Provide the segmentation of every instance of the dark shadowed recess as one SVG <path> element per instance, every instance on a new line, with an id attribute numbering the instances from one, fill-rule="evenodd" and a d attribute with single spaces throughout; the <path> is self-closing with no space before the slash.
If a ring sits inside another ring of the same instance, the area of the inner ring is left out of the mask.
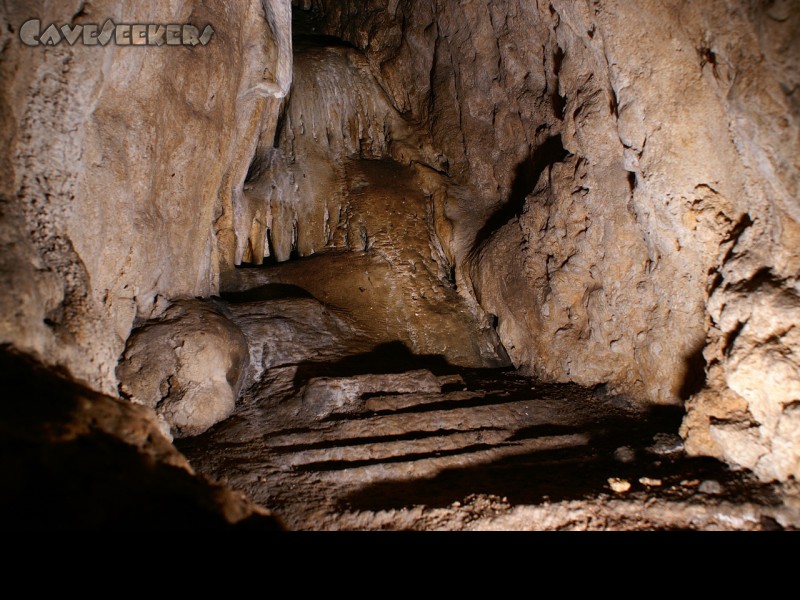
<path id="1" fill-rule="evenodd" d="M 340 503 L 343 510 L 383 510 L 407 508 L 416 505 L 444 508 L 473 494 L 490 494 L 507 498 L 512 505 L 597 498 L 602 493 L 611 494 L 607 480 L 611 476 L 624 478 L 632 483 L 631 493 L 643 493 L 666 500 L 686 500 L 687 489 L 679 484 L 683 481 L 713 479 L 721 482 L 730 493 L 725 497 L 745 501 L 755 500 L 769 504 L 780 502 L 772 486 L 757 483 L 712 458 L 688 458 L 683 453 L 660 455 L 647 451 L 656 433 L 677 431 L 682 417 L 682 409 L 674 407 L 655 407 L 644 420 L 619 416 L 600 421 L 590 428 L 576 428 L 560 425 L 539 425 L 518 431 L 506 444 L 523 439 L 586 433 L 590 438 L 589 444 L 532 452 L 528 454 L 503 458 L 487 464 L 445 470 L 433 478 L 408 481 L 386 481 L 368 485 L 346 496 Z M 628 446 L 634 453 L 635 459 L 627 464 L 614 458 L 615 449 Z M 662 479 L 662 486 L 648 487 L 638 481 L 640 477 Z"/>
<path id="2" fill-rule="evenodd" d="M 302 287 L 292 284 L 274 283 L 270 283 L 243 291 L 237 292 L 223 292 L 221 295 L 222 299 L 232 304 L 255 302 L 259 302 L 282 299 L 296 299 L 313 298 L 315 297 Z"/>
<path id="3" fill-rule="evenodd" d="M 310 36 L 319 34 L 321 27 L 323 16 L 321 11 L 317 7 L 313 7 L 305 11 L 296 4 L 298 3 L 293 2 L 292 15 L 292 28 L 293 38 L 299 35 L 304 36 Z"/>
<path id="4" fill-rule="evenodd" d="M 426 368 L 438 375 L 455 372 L 455 368 L 447 362 L 445 358 L 439 355 L 416 355 L 410 351 L 406 345 L 399 341 L 378 345 L 370 352 L 347 356 L 336 362 L 322 362 L 306 361 L 299 365 L 294 380 L 295 386 L 299 388 L 304 385 L 313 377 L 348 377 L 371 374 L 392 374 Z"/>
<path id="5" fill-rule="evenodd" d="M 321 47 L 332 47 L 355 48 L 355 46 L 340 38 L 334 36 L 309 33 L 293 33 L 293 43 L 295 51 L 301 51 L 305 49 Z"/>
<path id="6" fill-rule="evenodd" d="M 566 97 L 560 95 L 558 88 L 560 86 L 555 86 L 551 94 L 551 101 L 554 114 L 558 119 L 563 121 L 567 101 Z M 559 76 L 565 53 L 562 48 L 558 47 L 553 54 L 553 70 L 555 77 Z"/>
<path id="7" fill-rule="evenodd" d="M 684 360 L 685 366 L 684 378 L 678 393 L 679 397 L 684 401 L 688 399 L 693 395 L 699 392 L 704 388 L 706 381 L 706 361 L 703 352 L 705 344 L 700 342 Z"/>
<path id="8" fill-rule="evenodd" d="M 319 6 L 312 6 L 309 10 L 304 10 L 295 5 L 292 11 L 292 37 L 295 50 L 313 47 L 343 47 L 356 48 L 351 43 L 339 37 L 325 33 L 325 21 L 326 17 L 324 9 Z"/>
<path id="9" fill-rule="evenodd" d="M 492 234 L 521 214 L 527 197 L 534 189 L 542 173 L 550 166 L 558 162 L 562 162 L 569 154 L 563 147 L 561 136 L 557 135 L 548 138 L 530 154 L 528 158 L 518 164 L 515 169 L 515 176 L 509 198 L 487 221 L 477 235 L 474 246 L 476 250 L 490 238 Z"/>
<path id="10" fill-rule="evenodd" d="M 299 364 L 294 380 L 295 387 L 299 389 L 313 377 L 348 377 L 371 374 L 393 374 L 422 369 L 427 369 L 437 376 L 458 373 L 464 373 L 465 369 L 451 365 L 443 355 L 416 355 L 402 342 L 396 341 L 378 345 L 370 352 L 352 355 L 335 362 L 321 362 L 307 361 Z M 467 369 L 471 373 L 492 373 L 509 372 L 513 369 Z"/>
<path id="11" fill-rule="evenodd" d="M 96 427 L 91 417 L 81 413 L 86 400 L 116 402 L 69 380 L 66 373 L 47 370 L 32 358 L 15 353 L 7 347 L 0 347 L 0 385 L 3 390 L 3 400 L 0 404 L 0 472 L 2 476 L 2 493 L 0 497 L 0 530 L 197 530 L 230 531 L 243 529 L 272 530 L 278 527 L 276 520 L 261 516 L 252 516 L 233 526 L 224 519 L 217 504 L 220 488 L 178 467 L 160 462 L 154 457 Z"/>

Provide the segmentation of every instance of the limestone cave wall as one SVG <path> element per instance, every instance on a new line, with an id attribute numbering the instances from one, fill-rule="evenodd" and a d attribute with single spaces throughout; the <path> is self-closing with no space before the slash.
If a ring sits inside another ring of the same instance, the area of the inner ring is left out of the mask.
<path id="1" fill-rule="evenodd" d="M 44 1 L 6 4 L 0 14 L 3 38 L 0 77 L 0 128 L 4 150 L 0 164 L 3 293 L 0 339 L 47 362 L 67 367 L 75 377 L 105 392 L 117 394 L 116 365 L 133 326 L 162 313 L 174 297 L 207 296 L 219 290 L 219 264 L 231 264 L 234 246 L 234 207 L 261 131 L 275 128 L 279 103 L 291 83 L 291 39 L 288 1 L 240 2 L 228 5 L 190 0 L 176 2 Z M 29 47 L 20 43 L 19 32 L 24 22 L 38 18 L 46 26 L 114 23 L 138 23 L 212 25 L 216 32 L 208 46 L 145 48 L 112 44 L 88 46 L 81 43 Z"/>
<path id="2" fill-rule="evenodd" d="M 72 1 L 6 5 L 1 13 L 0 130 L 5 151 L 0 162 L 0 195 L 3 287 L 0 341 L 25 351 L 104 392 L 118 394 L 115 369 L 133 328 L 161 315 L 178 298 L 210 296 L 236 287 L 236 266 L 296 258 L 333 250 L 362 253 L 376 246 L 409 297 L 426 291 L 429 312 L 387 307 L 384 341 L 402 331 L 415 352 L 441 353 L 470 365 L 502 365 L 504 351 L 517 369 L 545 380 L 600 385 L 639 404 L 685 404 L 687 449 L 752 469 L 766 480 L 800 475 L 800 195 L 800 7 L 796 0 L 718 0 L 688 1 L 556 0 L 268 0 L 232 3 Z M 46 22 L 190 22 L 215 26 L 213 44 L 156 52 L 118 46 L 24 47 L 18 42 L 21 23 L 36 16 Z M 363 185 L 390 182 L 392 170 L 412 189 L 400 199 L 358 203 Z M 462 317 L 426 337 L 424 316 L 444 305 L 459 305 Z M 407 223 L 406 248 L 396 247 L 381 223 Z M 480 333 L 471 347 L 466 341 L 465 324 Z M 459 330 L 454 345 L 441 342 L 448 329 Z"/>
<path id="3" fill-rule="evenodd" d="M 458 267 L 460 280 L 487 312 L 497 316 L 500 337 L 516 367 L 548 380 L 600 384 L 645 402 L 672 404 L 690 399 L 683 431 L 691 452 L 711 454 L 754 469 L 768 479 L 797 473 L 797 406 L 799 375 L 797 356 L 798 288 L 798 71 L 800 10 L 796 2 L 624 2 L 430 1 L 375 0 L 366 3 L 307 0 L 293 3 L 306 12 L 304 24 L 312 33 L 338 36 L 362 50 L 397 111 L 429 132 L 448 178 L 444 195 L 448 249 Z"/>

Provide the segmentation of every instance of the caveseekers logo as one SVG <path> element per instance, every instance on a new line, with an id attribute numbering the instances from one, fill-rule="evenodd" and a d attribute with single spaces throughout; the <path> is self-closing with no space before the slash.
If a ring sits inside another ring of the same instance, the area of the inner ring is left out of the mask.
<path id="1" fill-rule="evenodd" d="M 26 46 L 56 46 L 63 42 L 70 45 L 78 43 L 88 46 L 105 46 L 113 41 L 116 45 L 167 46 L 186 46 L 207 45 L 214 34 L 214 29 L 208 24 L 201 32 L 197 27 L 187 24 L 115 24 L 110 18 L 101 26 L 94 24 L 76 25 L 72 26 L 51 24 L 43 29 L 40 19 L 30 19 L 23 24 L 19 32 L 20 39 Z"/>

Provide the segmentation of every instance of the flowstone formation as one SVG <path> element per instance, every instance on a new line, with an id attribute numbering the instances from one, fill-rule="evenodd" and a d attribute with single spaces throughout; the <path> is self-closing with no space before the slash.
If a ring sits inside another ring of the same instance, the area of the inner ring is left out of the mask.
<path id="1" fill-rule="evenodd" d="M 677 503 L 648 513 L 645 526 L 762 528 L 797 525 L 793 484 L 800 476 L 800 85 L 800 11 L 793 0 L 711 0 L 707 2 L 595 0 L 252 0 L 220 8 L 200 2 L 73 2 L 6 5 L 0 12 L 0 176 L 0 269 L 4 285 L 0 345 L 82 385 L 99 403 L 132 401 L 109 434 L 126 441 L 124 421 L 142 418 L 185 451 L 195 467 L 288 514 L 294 527 L 345 527 L 468 525 L 468 510 L 431 514 L 367 498 L 396 496 L 418 504 L 443 501 L 450 481 L 470 509 L 500 511 L 475 527 L 532 520 L 560 527 L 597 510 L 615 527 L 627 527 L 636 502 Z M 203 34 L 203 43 L 136 47 L 119 44 L 29 44 L 31 19 L 42 24 L 177 23 Z M 510 500 L 528 503 L 520 513 L 494 493 L 508 481 L 559 480 L 558 470 L 581 472 L 585 486 L 513 487 Z M 629 493 L 631 501 L 602 512 L 600 495 Z M 535 508 L 553 495 L 562 501 L 551 522 Z M 710 508 L 725 493 L 733 505 L 688 516 L 693 501 Z M 435 494 L 408 492 L 424 481 L 443 487 Z M 77 408 L 92 423 L 91 401 Z M 673 450 L 655 452 L 654 435 Z M 463 481 L 478 481 L 485 489 L 465 490 Z"/>
<path id="2" fill-rule="evenodd" d="M 449 222 L 445 245 L 460 279 L 488 314 L 497 316 L 497 332 L 515 367 L 545 380 L 601 384 L 643 403 L 680 404 L 690 398 L 684 431 L 690 452 L 713 455 L 754 469 L 766 480 L 798 475 L 794 418 L 799 373 L 797 357 L 798 257 L 798 68 L 800 15 L 792 2 L 616 2 L 415 2 L 379 0 L 361 3 L 308 0 L 294 3 L 304 31 L 335 36 L 362 50 L 393 105 L 410 120 L 426 125 L 448 177 L 440 205 Z"/>

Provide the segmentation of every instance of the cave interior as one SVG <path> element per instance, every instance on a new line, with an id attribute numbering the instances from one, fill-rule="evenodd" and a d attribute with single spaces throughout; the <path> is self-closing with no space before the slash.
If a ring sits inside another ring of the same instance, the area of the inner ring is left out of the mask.
<path id="1" fill-rule="evenodd" d="M 3 8 L 1 130 L 8 152 L 2 163 L 3 314 L 1 423 L 5 529 L 509 530 L 796 529 L 800 521 L 800 182 L 800 8 L 796 1 L 682 1 L 562 0 L 254 0 L 223 9 L 197 1 L 132 3 L 99 1 Z M 208 44 L 140 48 L 70 44 L 26 48 L 17 32 L 33 16 L 45 23 L 191 23 L 215 28 Z"/>

